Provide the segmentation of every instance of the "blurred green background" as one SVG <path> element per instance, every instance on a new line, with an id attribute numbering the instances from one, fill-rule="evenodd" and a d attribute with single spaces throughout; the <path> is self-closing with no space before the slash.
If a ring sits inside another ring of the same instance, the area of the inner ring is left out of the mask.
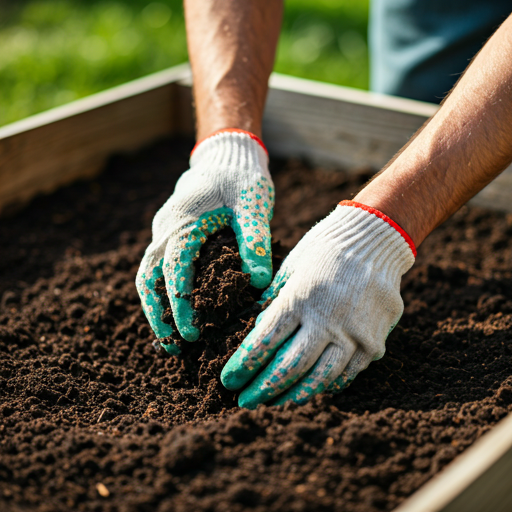
<path id="1" fill-rule="evenodd" d="M 187 55 L 183 15 L 182 0 L 14 0 L 0 0 L 0 126 L 90 94 L 186 61 Z M 278 72 L 360 88 L 368 88 L 367 20 L 368 16 L 368 0 L 286 0 L 285 15 L 275 68 Z"/>

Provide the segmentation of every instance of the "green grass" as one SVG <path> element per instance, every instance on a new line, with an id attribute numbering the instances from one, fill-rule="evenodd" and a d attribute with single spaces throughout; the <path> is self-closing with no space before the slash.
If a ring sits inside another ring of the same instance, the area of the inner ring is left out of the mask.
<path id="1" fill-rule="evenodd" d="M 0 0 L 2 19 L 0 23 L 0 125 L 8 123 L 185 61 L 187 53 L 181 0 L 31 0 Z M 366 43 L 368 0 L 288 0 L 275 68 L 278 72 L 366 89 L 368 81 L 368 61 Z"/>
<path id="2" fill-rule="evenodd" d="M 279 44 L 275 69 L 279 72 L 364 89 L 368 89 L 368 64 L 367 41 L 368 0 L 289 0 L 285 5 L 285 16 Z"/>

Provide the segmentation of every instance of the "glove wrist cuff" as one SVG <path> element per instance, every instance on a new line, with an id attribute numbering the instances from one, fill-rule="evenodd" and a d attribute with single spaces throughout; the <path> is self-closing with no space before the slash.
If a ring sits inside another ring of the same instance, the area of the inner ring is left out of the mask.
<path id="1" fill-rule="evenodd" d="M 339 203 L 340 206 L 350 206 L 362 209 L 386 222 L 388 224 L 398 232 L 409 246 L 415 259 L 417 255 L 417 251 L 414 242 L 404 229 L 386 215 L 380 211 L 372 207 L 354 201 L 348 200 L 344 200 Z"/>
<path id="2" fill-rule="evenodd" d="M 213 170 L 217 169 L 238 175 L 246 173 L 250 175 L 255 172 L 265 174 L 270 179 L 268 172 L 268 155 L 262 142 L 252 133 L 236 129 L 227 129 L 216 132 L 198 143 L 191 154 L 190 161 L 191 168 L 199 165 L 204 165 Z"/>
<path id="3" fill-rule="evenodd" d="M 268 151 L 266 147 L 260 138 L 251 132 L 245 130 L 234 128 L 225 128 L 216 131 L 196 142 L 196 143 L 190 154 L 191 157 L 199 146 L 205 141 L 220 134 L 227 133 L 236 133 L 243 134 L 247 135 L 250 139 L 254 140 L 265 152 L 268 158 Z"/>

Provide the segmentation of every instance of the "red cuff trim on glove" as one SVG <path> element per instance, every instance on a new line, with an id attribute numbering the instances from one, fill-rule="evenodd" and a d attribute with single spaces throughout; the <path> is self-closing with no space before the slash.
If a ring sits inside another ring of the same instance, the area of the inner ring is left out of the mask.
<path id="1" fill-rule="evenodd" d="M 415 245 L 413 241 L 407 233 L 401 227 L 385 214 L 374 208 L 354 201 L 347 200 L 339 202 L 339 205 L 344 206 L 351 206 L 355 207 L 360 208 L 378 217 L 383 220 L 400 233 L 411 249 L 415 258 L 416 258 L 417 252 Z"/>
<path id="2" fill-rule="evenodd" d="M 256 141 L 264 150 L 268 157 L 268 151 L 261 139 L 254 134 L 250 132 L 241 129 L 231 128 L 227 128 L 225 129 L 221 129 L 216 131 L 204 138 L 197 142 L 191 152 L 191 156 L 198 146 L 204 141 L 209 138 L 221 133 L 227 132 L 236 133 L 242 133 L 248 135 L 252 139 Z"/>

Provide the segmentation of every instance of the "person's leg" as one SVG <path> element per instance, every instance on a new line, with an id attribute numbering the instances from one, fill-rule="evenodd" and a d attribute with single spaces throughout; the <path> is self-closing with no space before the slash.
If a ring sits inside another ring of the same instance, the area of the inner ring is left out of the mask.
<path id="1" fill-rule="evenodd" d="M 371 87 L 373 91 L 432 102 L 439 103 L 452 88 L 459 76 L 486 41 L 512 11 L 512 3 L 507 0 L 372 0 L 369 30 L 371 65 Z"/>

